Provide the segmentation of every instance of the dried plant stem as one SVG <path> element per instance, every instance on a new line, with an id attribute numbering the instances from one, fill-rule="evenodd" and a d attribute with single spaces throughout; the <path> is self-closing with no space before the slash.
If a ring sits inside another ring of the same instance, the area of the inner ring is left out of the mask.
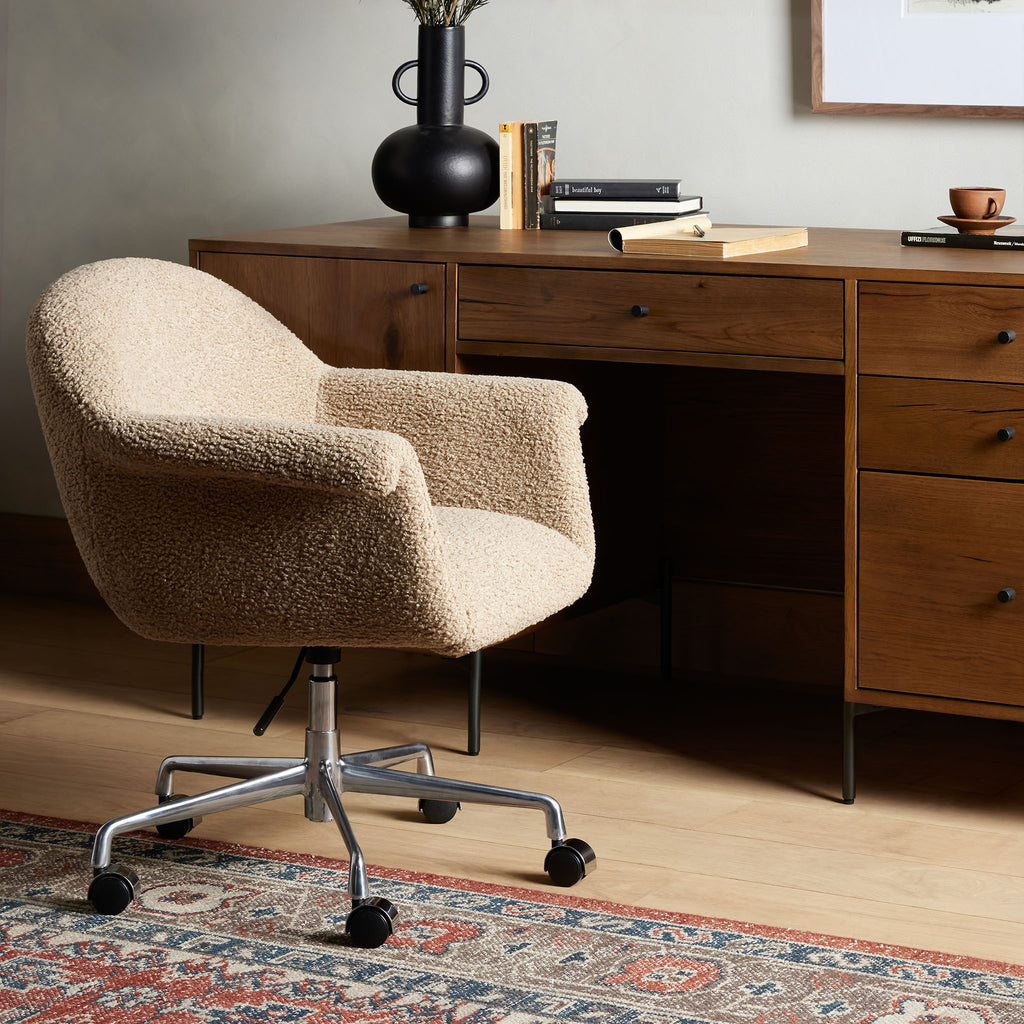
<path id="1" fill-rule="evenodd" d="M 464 24 L 473 11 L 485 5 L 489 0 L 403 0 L 414 12 L 421 24 L 435 26 L 452 27 Z"/>

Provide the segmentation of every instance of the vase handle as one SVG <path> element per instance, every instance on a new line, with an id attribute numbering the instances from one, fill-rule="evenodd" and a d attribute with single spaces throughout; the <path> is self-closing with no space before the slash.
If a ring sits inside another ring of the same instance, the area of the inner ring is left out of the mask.
<path id="1" fill-rule="evenodd" d="M 404 62 L 394 73 L 392 81 L 392 89 L 397 98 L 407 104 L 417 106 L 417 99 L 410 97 L 401 89 L 400 80 L 405 72 L 418 65 L 418 60 Z M 475 95 L 464 99 L 464 104 L 468 105 L 479 101 L 485 96 L 489 88 L 489 76 L 483 66 L 474 61 L 466 60 L 464 65 L 477 71 L 481 77 L 481 87 Z"/>
<path id="2" fill-rule="evenodd" d="M 398 99 L 407 104 L 416 106 L 417 100 L 406 95 L 402 90 L 400 86 L 400 80 L 406 71 L 418 65 L 418 60 L 413 60 L 406 62 L 399 66 L 394 75 L 392 81 L 392 89 Z"/>
<path id="3" fill-rule="evenodd" d="M 482 65 L 474 61 L 466 60 L 465 65 L 478 72 L 481 78 L 481 86 L 478 92 L 474 95 L 465 99 L 464 102 L 467 105 L 477 102 L 485 96 L 489 88 L 489 78 L 488 74 Z"/>

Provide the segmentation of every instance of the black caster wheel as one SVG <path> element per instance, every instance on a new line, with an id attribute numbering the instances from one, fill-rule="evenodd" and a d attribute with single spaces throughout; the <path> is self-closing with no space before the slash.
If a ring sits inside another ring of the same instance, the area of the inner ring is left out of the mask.
<path id="1" fill-rule="evenodd" d="M 355 905 L 347 918 L 345 930 L 353 945 L 362 948 L 373 949 L 382 946 L 392 934 L 394 923 L 398 915 L 397 908 L 388 900 L 381 898 L 370 898 Z"/>
<path id="2" fill-rule="evenodd" d="M 105 915 L 116 915 L 122 912 L 133 900 L 139 880 L 137 875 L 132 869 L 117 864 L 109 866 L 94 877 L 88 889 L 88 899 L 98 912 Z"/>
<path id="3" fill-rule="evenodd" d="M 423 814 L 426 821 L 433 824 L 442 824 L 452 820 L 461 806 L 459 802 L 427 799 L 419 799 L 419 809 Z"/>
<path id="4" fill-rule="evenodd" d="M 596 867 L 596 855 L 592 848 L 584 841 L 577 839 L 568 839 L 562 842 L 554 844 L 545 859 L 544 867 L 554 885 L 566 887 L 574 885 Z"/>
<path id="5" fill-rule="evenodd" d="M 174 840 L 183 838 L 190 832 L 202 821 L 202 817 L 195 817 L 156 825 L 156 831 L 161 838 Z M 160 800 L 160 804 L 186 799 L 186 794 L 177 794 Z"/>

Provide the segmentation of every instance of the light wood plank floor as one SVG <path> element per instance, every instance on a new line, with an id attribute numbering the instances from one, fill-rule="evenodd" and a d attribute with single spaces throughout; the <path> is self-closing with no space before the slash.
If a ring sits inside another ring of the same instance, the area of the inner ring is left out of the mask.
<path id="1" fill-rule="evenodd" d="M 668 685 L 653 676 L 569 672 L 523 664 L 514 654 L 485 657 L 483 751 L 477 759 L 464 755 L 466 665 L 423 655 L 346 651 L 340 703 L 346 750 L 424 739 L 433 746 L 439 773 L 552 793 L 563 803 L 569 830 L 595 846 L 600 866 L 572 892 L 582 896 L 1019 963 L 1024 962 L 1024 764 L 1021 725 L 910 712 L 883 712 L 860 719 L 859 800 L 851 808 L 840 803 L 840 705 L 838 695 Z M 266 737 L 255 738 L 251 726 L 289 673 L 295 651 L 219 649 L 209 651 L 206 718 L 196 723 L 189 716 L 187 647 L 147 642 L 130 634 L 102 607 L 6 598 L 0 601 L 0 807 L 96 822 L 150 805 L 156 766 L 165 753 L 297 754 L 301 751 L 306 699 L 301 681 Z M 447 826 L 427 826 L 405 802 L 354 795 L 345 800 L 368 862 L 535 888 L 543 886 L 544 823 L 536 812 L 468 806 Z M 344 857 L 335 828 L 306 822 L 297 799 L 209 817 L 195 834 L 260 846 Z"/>

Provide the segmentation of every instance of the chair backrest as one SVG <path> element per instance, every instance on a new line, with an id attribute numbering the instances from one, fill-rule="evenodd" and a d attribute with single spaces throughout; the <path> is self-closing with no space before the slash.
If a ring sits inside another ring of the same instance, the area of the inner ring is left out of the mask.
<path id="1" fill-rule="evenodd" d="M 210 275 L 167 261 L 129 258 L 104 261 L 77 268 L 60 278 L 43 294 L 30 321 L 29 356 L 35 387 L 72 397 L 81 414 L 116 419 L 120 413 L 206 414 L 235 416 L 258 415 L 286 419 L 313 419 L 322 364 L 295 336 L 252 300 Z"/>

